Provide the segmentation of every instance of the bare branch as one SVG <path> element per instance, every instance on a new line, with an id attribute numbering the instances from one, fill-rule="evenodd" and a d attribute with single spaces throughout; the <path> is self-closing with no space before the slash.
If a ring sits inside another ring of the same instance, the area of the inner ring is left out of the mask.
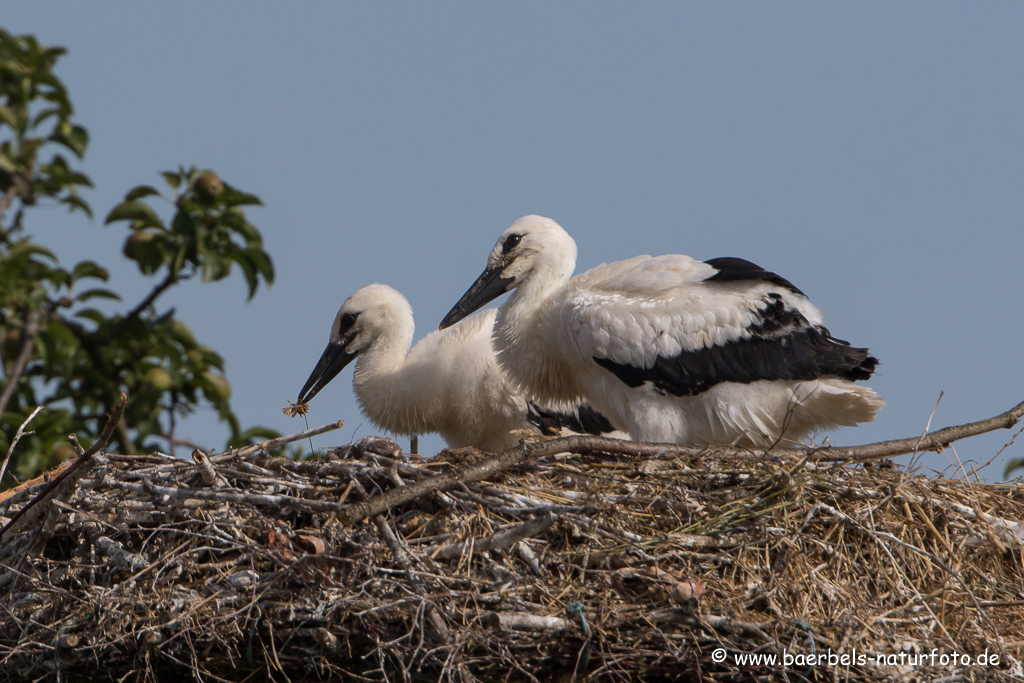
<path id="1" fill-rule="evenodd" d="M 921 436 L 880 442 L 852 447 L 833 447 L 822 450 L 811 457 L 819 462 L 859 462 L 923 451 L 939 451 L 955 441 L 1002 429 L 1009 429 L 1016 425 L 1024 415 L 1024 401 L 1005 412 L 991 418 L 961 425 L 947 427 Z"/>
<path id="2" fill-rule="evenodd" d="M 21 437 L 26 435 L 25 428 L 28 424 L 42 409 L 44 405 L 38 405 L 19 427 L 12 440 L 3 462 L 0 466 L 0 483 L 1 483 L 10 459 L 17 444 Z M 33 432 L 27 432 L 28 435 Z"/>
<path id="3" fill-rule="evenodd" d="M 35 309 L 28 314 L 24 330 L 24 336 L 18 357 L 7 379 L 6 385 L 0 395 L 0 415 L 6 410 L 7 405 L 15 390 L 18 382 L 27 365 L 35 338 L 38 333 L 43 313 L 41 309 Z"/>
<path id="4" fill-rule="evenodd" d="M 592 436 L 572 436 L 538 442 L 526 443 L 482 461 L 398 488 L 353 505 L 343 515 L 344 521 L 350 524 L 366 519 L 431 493 L 449 490 L 457 485 L 480 481 L 531 459 L 563 452 L 582 454 L 610 454 L 649 457 L 665 455 L 697 455 L 716 452 L 735 452 L 735 448 L 721 447 L 685 447 L 672 444 L 649 444 Z M 771 455 L 809 457 L 816 462 L 858 462 L 914 452 L 918 450 L 938 450 L 957 440 L 989 432 L 1001 428 L 1012 428 L 1024 415 L 1024 401 L 1008 411 L 992 418 L 964 425 L 948 427 L 925 435 L 858 446 L 792 449 L 771 449 Z"/>
<path id="5" fill-rule="evenodd" d="M 0 199 L 0 220 L 2 220 L 7 210 L 13 202 L 17 194 L 17 184 L 12 182 Z"/>
<path id="6" fill-rule="evenodd" d="M 187 279 L 190 275 L 178 275 L 174 273 L 168 273 L 164 280 L 157 284 L 143 300 L 134 308 L 125 315 L 112 329 L 111 335 L 115 334 L 126 325 L 129 320 L 137 317 L 148 307 L 167 289 L 176 283 L 181 280 Z"/>
<path id="7" fill-rule="evenodd" d="M 344 425 L 344 421 L 339 421 L 301 432 L 284 436 L 236 449 L 227 450 L 211 457 L 211 461 L 216 463 L 228 460 L 237 455 L 243 456 L 263 450 L 268 451 L 275 449 L 283 445 L 309 437 L 338 429 Z"/>
<path id="8" fill-rule="evenodd" d="M 504 549 L 520 541 L 538 534 L 548 529 L 556 519 L 549 513 L 547 513 L 510 528 L 506 529 L 487 537 L 478 539 L 472 539 L 462 542 L 449 544 L 437 549 L 432 556 L 442 559 L 451 559 L 461 557 L 471 546 L 475 552 L 483 552 Z"/>

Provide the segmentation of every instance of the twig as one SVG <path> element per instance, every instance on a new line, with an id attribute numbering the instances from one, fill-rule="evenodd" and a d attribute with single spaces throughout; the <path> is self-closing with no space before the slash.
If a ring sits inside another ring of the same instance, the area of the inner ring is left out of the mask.
<path id="1" fill-rule="evenodd" d="M 124 327 L 127 323 L 131 319 L 139 316 L 147 307 L 151 305 L 160 294 L 178 281 L 188 279 L 192 274 L 179 275 L 173 272 L 169 272 L 162 282 L 158 283 L 144 299 L 134 308 L 130 311 L 115 324 L 110 332 L 110 336 L 114 335 Z"/>
<path id="2" fill-rule="evenodd" d="M 210 457 L 211 461 L 216 464 L 230 459 L 235 456 L 245 456 L 261 450 L 269 451 L 277 448 L 285 444 L 330 431 L 338 429 L 344 425 L 344 420 L 339 421 L 297 433 L 280 437 L 240 448 L 228 450 Z"/>
<path id="3" fill-rule="evenodd" d="M 522 443 L 516 447 L 480 462 L 458 468 L 431 478 L 418 481 L 350 506 L 341 516 L 343 521 L 350 525 L 429 494 L 448 490 L 462 483 L 470 483 L 482 480 L 531 458 L 573 449 L 574 440 L 581 437 L 568 437 L 549 441 L 528 444 Z"/>
<path id="4" fill-rule="evenodd" d="M 183 487 L 170 487 L 157 485 L 147 480 L 140 482 L 111 481 L 109 485 L 123 490 L 159 496 L 165 496 L 180 500 L 190 499 L 215 501 L 215 502 L 270 506 L 280 508 L 304 509 L 317 512 L 341 512 L 349 507 L 329 500 L 307 499 L 284 495 L 239 493 L 220 489 L 212 490 L 202 488 L 194 489 Z"/>
<path id="5" fill-rule="evenodd" d="M 38 405 L 19 427 L 12 440 L 3 462 L 0 466 L 0 483 L 1 483 L 10 459 L 17 444 L 21 437 L 26 435 L 25 428 L 28 424 L 42 409 L 44 405 Z M 31 431 L 26 434 L 31 434 Z"/>
<path id="6" fill-rule="evenodd" d="M 569 621 L 560 617 L 539 615 L 523 612 L 491 612 L 483 616 L 482 621 L 488 627 L 530 632 L 542 632 L 568 629 L 571 625 Z"/>
<path id="7" fill-rule="evenodd" d="M 926 422 L 921 438 L 922 440 L 931 428 L 931 425 L 940 403 L 944 395 L 944 391 L 940 390 L 939 395 Z M 916 460 L 919 453 L 919 445 L 915 447 L 913 455 L 908 466 L 908 471 L 913 472 Z"/>
<path id="8" fill-rule="evenodd" d="M 548 529 L 553 523 L 555 518 L 549 513 L 542 516 L 531 519 L 523 523 L 484 538 L 470 540 L 465 542 L 449 544 L 441 547 L 430 555 L 435 558 L 450 559 L 460 557 L 472 546 L 475 552 L 483 552 L 504 549 L 522 540 L 536 535 Z"/>
<path id="9" fill-rule="evenodd" d="M 29 313 L 25 324 L 21 349 L 14 365 L 7 378 L 6 385 L 0 395 L 0 414 L 6 411 L 7 405 L 15 390 L 18 382 L 27 365 L 35 338 L 38 333 L 43 313 L 42 309 L 34 309 Z"/>
<path id="10" fill-rule="evenodd" d="M 447 642 L 450 638 L 450 631 L 435 606 L 426 599 L 427 594 L 418 576 L 413 572 L 410 560 L 388 523 L 382 516 L 375 516 L 374 521 L 390 550 L 396 562 L 405 572 L 415 592 L 422 597 L 426 604 L 427 614 L 436 633 L 441 642 Z"/>

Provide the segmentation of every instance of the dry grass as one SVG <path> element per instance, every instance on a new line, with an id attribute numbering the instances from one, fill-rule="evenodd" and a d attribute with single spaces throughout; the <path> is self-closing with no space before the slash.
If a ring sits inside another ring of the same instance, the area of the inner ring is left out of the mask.
<path id="1" fill-rule="evenodd" d="M 1024 659 L 1024 489 L 1018 485 L 991 485 L 909 476 L 896 467 L 833 465 L 744 453 L 656 454 L 641 459 L 605 454 L 557 454 L 535 459 L 479 482 L 428 493 L 383 514 L 350 524 L 351 505 L 387 491 L 471 467 L 479 453 L 446 451 L 430 460 L 400 454 L 392 441 L 371 438 L 333 451 L 319 461 L 297 462 L 256 453 L 215 456 L 197 463 L 152 456 L 102 456 L 47 502 L 36 523 L 14 527 L 0 541 L 0 679 L 166 680 L 172 675 L 217 680 L 489 680 L 944 680 L 1010 679 Z M 998 665 L 907 664 L 908 654 L 999 654 Z M 782 655 L 827 655 L 863 655 L 850 666 L 781 662 Z M 0 514 L 9 518 L 37 493 L 42 484 L 0 501 Z M 780 662 L 739 666 L 735 654 L 777 654 Z M 714 661 L 718 647 L 728 653 L 725 662 Z"/>

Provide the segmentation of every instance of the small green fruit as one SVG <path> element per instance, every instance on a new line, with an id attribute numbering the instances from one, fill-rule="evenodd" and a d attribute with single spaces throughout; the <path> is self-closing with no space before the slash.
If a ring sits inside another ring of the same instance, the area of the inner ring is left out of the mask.
<path id="1" fill-rule="evenodd" d="M 195 183 L 195 188 L 197 193 L 200 198 L 208 201 L 216 199 L 223 190 L 224 185 L 218 175 L 212 171 L 206 171 L 199 175 Z"/>
<path id="2" fill-rule="evenodd" d="M 191 328 L 182 321 L 176 319 L 171 322 L 171 335 L 181 343 L 186 349 L 191 349 L 197 347 L 197 341 Z"/>
<path id="3" fill-rule="evenodd" d="M 162 393 L 170 390 L 172 383 L 172 377 L 167 371 L 159 367 L 155 367 L 149 369 L 145 374 L 146 381 L 152 385 L 157 391 Z"/>
<path id="4" fill-rule="evenodd" d="M 225 401 L 231 396 L 231 388 L 230 384 L 226 378 L 210 371 L 203 373 L 204 385 L 204 390 L 212 401 Z"/>

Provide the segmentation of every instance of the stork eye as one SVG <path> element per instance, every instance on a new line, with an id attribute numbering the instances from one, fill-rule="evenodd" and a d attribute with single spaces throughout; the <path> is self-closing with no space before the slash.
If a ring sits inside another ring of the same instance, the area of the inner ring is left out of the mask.
<path id="1" fill-rule="evenodd" d="M 507 253 L 517 246 L 521 241 L 523 235 L 516 234 L 512 234 L 507 237 L 504 243 L 503 248 L 503 252 Z"/>
<path id="2" fill-rule="evenodd" d="M 346 313 L 341 318 L 339 322 L 339 330 L 345 330 L 352 327 L 356 320 L 356 314 Z"/>

